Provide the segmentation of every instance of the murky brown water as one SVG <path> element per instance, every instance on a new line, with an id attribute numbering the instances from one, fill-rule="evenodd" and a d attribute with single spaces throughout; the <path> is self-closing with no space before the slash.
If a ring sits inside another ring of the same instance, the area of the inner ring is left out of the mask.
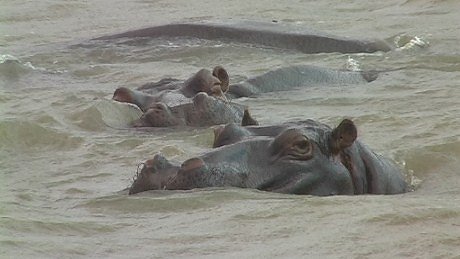
<path id="1" fill-rule="evenodd" d="M 107 258 L 226 257 L 264 258 L 268 257 L 391 258 L 460 258 L 460 101 L 459 2 L 455 0 L 321 1 L 184 1 L 82 1 L 32 1 L 2 0 L 0 7 L 0 257 L 49 258 L 103 257 Z M 203 67 L 209 68 L 219 64 L 226 67 L 234 80 L 256 75 L 278 67 L 296 64 L 309 64 L 342 69 L 351 63 L 353 59 L 364 69 L 386 70 L 378 80 L 367 85 L 310 88 L 273 94 L 237 101 L 250 105 L 254 116 L 262 123 L 275 123 L 296 119 L 313 118 L 333 126 L 345 117 L 353 118 L 359 127 L 359 137 L 377 151 L 398 161 L 417 187 L 414 192 L 395 196 L 317 197 L 285 195 L 237 189 L 198 190 L 183 192 L 154 192 L 131 197 L 118 192 L 128 186 L 138 164 L 159 152 L 172 159 L 182 160 L 209 149 L 212 139 L 212 130 L 174 131 L 162 130 L 146 133 L 122 129 L 136 114 L 133 110 L 109 101 L 115 88 L 121 86 L 136 87 L 143 83 L 167 77 L 185 78 Z M 127 42 L 123 44 L 86 44 L 89 38 L 163 23 L 204 19 L 272 21 L 298 25 L 338 35 L 360 38 L 379 38 L 392 40 L 398 48 L 388 53 L 362 54 L 326 54 L 306 55 L 295 52 L 237 44 L 198 40 Z"/>

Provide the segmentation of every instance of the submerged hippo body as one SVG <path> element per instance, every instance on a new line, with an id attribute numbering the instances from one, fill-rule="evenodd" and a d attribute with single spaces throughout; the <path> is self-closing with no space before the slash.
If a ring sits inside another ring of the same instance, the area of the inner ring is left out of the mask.
<path id="1" fill-rule="evenodd" d="M 244 136 L 232 144 L 228 144 L 212 150 L 198 157 L 192 158 L 179 165 L 170 162 L 159 154 L 145 162 L 129 190 L 130 195 L 148 190 L 163 189 L 177 190 L 210 187 L 224 187 L 228 186 L 244 188 L 253 188 L 261 190 L 284 193 L 317 195 L 322 196 L 328 195 L 377 194 L 395 194 L 407 191 L 407 186 L 402 173 L 392 162 L 374 153 L 360 142 L 356 140 L 357 134 L 356 128 L 352 121 L 345 120 L 337 127 L 332 129 L 325 125 L 312 121 L 306 121 L 297 125 L 278 126 L 271 129 L 266 127 L 258 132 L 267 132 L 261 136 L 254 136 L 258 130 L 242 131 Z"/>
<path id="2" fill-rule="evenodd" d="M 270 71 L 264 74 L 250 78 L 242 82 L 235 84 L 229 85 L 228 95 L 234 98 L 241 97 L 248 97 L 268 92 L 288 90 L 300 87 L 306 87 L 314 85 L 340 85 L 359 84 L 374 81 L 377 77 L 377 72 L 373 71 L 347 71 L 337 70 L 308 65 L 298 65 L 294 66 L 285 67 Z"/>
<path id="3" fill-rule="evenodd" d="M 224 23 L 198 22 L 194 23 L 190 23 L 170 24 L 130 31 L 118 34 L 96 38 L 96 40 L 108 40 L 120 38 L 126 38 L 148 37 L 152 38 L 165 37 L 193 37 L 202 39 L 232 41 L 262 45 L 271 47 L 295 50 L 305 53 L 337 52 L 344 53 L 367 53 L 379 51 L 388 51 L 392 48 L 383 41 L 355 40 L 307 30 L 298 26 L 291 26 L 275 23 L 246 22 Z"/>

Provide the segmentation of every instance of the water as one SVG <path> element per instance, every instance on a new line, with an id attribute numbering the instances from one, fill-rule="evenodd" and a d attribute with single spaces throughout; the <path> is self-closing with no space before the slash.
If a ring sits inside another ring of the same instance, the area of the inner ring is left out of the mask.
<path id="1" fill-rule="evenodd" d="M 251 257 L 407 258 L 460 258 L 460 160 L 460 92 L 458 86 L 460 79 L 459 26 L 458 19 L 460 3 L 454 0 L 324 1 L 281 1 L 268 4 L 264 1 L 108 1 L 2 0 L 0 14 L 0 218 L 0 257 L 39 258 L 82 258 Z M 129 197 L 122 190 L 129 185 L 139 163 L 160 152 L 170 159 L 180 161 L 209 149 L 212 141 L 212 130 L 205 128 L 188 131 L 159 129 L 147 133 L 123 129 L 138 114 L 138 110 L 109 101 L 114 89 L 120 86 L 134 87 L 165 77 L 185 78 L 202 68 L 210 68 L 219 64 L 227 68 L 233 80 L 240 80 L 281 66 L 307 64 L 337 68 L 384 70 L 379 79 L 367 85 L 318 87 L 273 94 L 237 101 L 250 106 L 254 117 L 264 124 L 310 118 L 335 126 L 344 117 L 352 118 L 358 126 L 360 138 L 375 150 L 397 161 L 404 169 L 415 188 L 414 192 L 395 196 L 317 197 L 285 195 L 238 189 L 213 189 L 178 192 L 155 192 Z M 308 55 L 295 52 L 230 43 L 188 39 L 184 40 L 126 41 L 104 45 L 87 42 L 93 37 L 175 21 L 195 21 L 203 19 L 273 21 L 304 26 L 333 34 L 358 38 L 383 38 L 392 41 L 396 49 L 387 53 L 346 55 L 337 53 Z"/>

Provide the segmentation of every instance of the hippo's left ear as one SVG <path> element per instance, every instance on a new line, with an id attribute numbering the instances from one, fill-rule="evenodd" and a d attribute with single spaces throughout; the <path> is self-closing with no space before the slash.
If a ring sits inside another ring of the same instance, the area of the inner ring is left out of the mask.
<path id="1" fill-rule="evenodd" d="M 120 87 L 116 89 L 113 95 L 112 99 L 119 102 L 134 103 L 133 91 L 125 87 Z"/>
<path id="2" fill-rule="evenodd" d="M 344 119 L 331 133 L 330 141 L 329 143 L 330 149 L 332 154 L 338 154 L 342 150 L 349 147 L 353 144 L 357 137 L 357 129 L 355 125 L 352 121 L 348 119 Z"/>
<path id="3" fill-rule="evenodd" d="M 244 112 L 241 125 L 244 126 L 259 125 L 258 121 L 251 117 L 251 116 L 247 108 L 243 110 L 245 111 Z"/>
<path id="4" fill-rule="evenodd" d="M 225 125 L 218 125 L 213 128 L 214 135 L 213 148 L 219 147 L 218 146 L 217 144 L 220 137 L 225 128 Z"/>

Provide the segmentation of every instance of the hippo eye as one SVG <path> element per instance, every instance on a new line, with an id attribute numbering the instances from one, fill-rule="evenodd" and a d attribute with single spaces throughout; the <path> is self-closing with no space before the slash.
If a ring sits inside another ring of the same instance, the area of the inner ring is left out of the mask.
<path id="1" fill-rule="evenodd" d="M 271 147 L 275 160 L 281 159 L 294 160 L 308 160 L 312 158 L 313 154 L 313 146 L 309 139 L 305 136 L 299 130 L 295 129 L 289 129 L 277 136 L 277 137 L 272 144 Z"/>
<path id="2" fill-rule="evenodd" d="M 163 105 L 159 104 L 157 104 L 156 103 L 155 108 L 160 110 L 164 110 L 164 109 Z"/>
<path id="3" fill-rule="evenodd" d="M 311 144 L 305 136 L 302 136 L 298 138 L 302 138 L 300 140 L 296 140 L 293 142 L 291 147 L 286 150 L 286 155 L 290 156 L 289 157 L 301 160 L 306 160 L 311 158 L 312 151 L 312 147 Z"/>
<path id="4" fill-rule="evenodd" d="M 309 151 L 310 147 L 309 142 L 306 140 L 301 140 L 303 141 L 299 141 L 294 144 L 294 148 L 298 151 L 300 152 L 304 152 Z"/>

